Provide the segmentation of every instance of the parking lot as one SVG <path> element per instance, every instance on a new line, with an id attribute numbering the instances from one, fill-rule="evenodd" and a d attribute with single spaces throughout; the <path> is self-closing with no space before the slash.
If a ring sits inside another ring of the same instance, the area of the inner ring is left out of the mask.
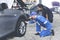
<path id="1" fill-rule="evenodd" d="M 21 37 L 14 37 L 7 40 L 59 40 L 60 38 L 60 29 L 59 31 L 60 27 L 60 17 L 59 19 L 60 15 L 58 14 L 54 14 L 54 18 L 53 27 L 55 32 L 55 36 L 53 36 L 41 37 L 38 35 L 33 35 L 36 33 L 35 28 L 35 24 L 28 24 L 27 27 L 27 31 L 25 36 Z"/>

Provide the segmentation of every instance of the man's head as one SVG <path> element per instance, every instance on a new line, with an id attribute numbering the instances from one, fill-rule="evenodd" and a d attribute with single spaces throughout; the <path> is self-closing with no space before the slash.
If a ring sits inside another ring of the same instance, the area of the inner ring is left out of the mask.
<path id="1" fill-rule="evenodd" d="M 30 15 L 31 20 L 32 19 L 35 19 L 37 14 L 36 12 L 32 12 Z"/>
<path id="2" fill-rule="evenodd" d="M 43 9 L 43 5 L 42 4 L 38 4 L 37 6 L 38 10 L 42 10 Z"/>

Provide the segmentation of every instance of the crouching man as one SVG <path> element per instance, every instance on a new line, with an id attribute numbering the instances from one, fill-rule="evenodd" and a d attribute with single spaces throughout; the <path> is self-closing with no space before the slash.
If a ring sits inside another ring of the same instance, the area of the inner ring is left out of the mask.
<path id="1" fill-rule="evenodd" d="M 37 29 L 36 30 L 40 36 L 41 37 L 49 36 L 50 35 L 54 35 L 54 31 L 52 29 L 52 24 L 44 17 L 40 15 L 36 15 L 38 14 L 35 12 L 33 12 L 31 13 L 29 18 L 33 20 L 35 20 Z M 41 26 L 42 27 L 46 28 L 43 30 L 41 30 Z"/>

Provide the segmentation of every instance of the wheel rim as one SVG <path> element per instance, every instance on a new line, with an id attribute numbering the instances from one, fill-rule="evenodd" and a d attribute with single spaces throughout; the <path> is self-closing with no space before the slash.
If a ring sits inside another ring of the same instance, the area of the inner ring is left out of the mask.
<path id="1" fill-rule="evenodd" d="M 23 22 L 22 21 L 20 27 L 19 25 L 19 30 L 20 34 L 24 34 L 26 30 L 25 23 Z"/>

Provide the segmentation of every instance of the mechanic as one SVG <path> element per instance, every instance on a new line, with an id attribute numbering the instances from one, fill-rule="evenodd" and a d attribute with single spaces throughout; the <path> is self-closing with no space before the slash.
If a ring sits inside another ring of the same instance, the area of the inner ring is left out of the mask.
<path id="1" fill-rule="evenodd" d="M 37 13 L 38 15 L 41 15 L 48 19 L 50 22 L 53 23 L 53 14 L 52 14 L 52 11 L 49 8 L 41 4 L 39 4 L 37 5 Z M 37 33 L 35 35 L 39 35 L 39 32 L 37 31 Z M 37 28 L 38 25 L 36 27 L 36 30 L 38 30 L 38 28 Z M 37 23 L 36 24 L 37 24 Z"/>
<path id="2" fill-rule="evenodd" d="M 54 32 L 50 30 L 52 30 L 52 26 L 50 22 L 44 17 L 40 15 L 36 15 L 38 14 L 35 12 L 33 12 L 31 13 L 29 18 L 36 21 L 33 21 L 37 23 L 36 26 L 37 26 L 37 30 L 39 33 L 40 37 L 43 37 L 51 35 L 51 34 L 54 35 L 53 33 Z M 41 31 L 41 27 L 44 27 L 45 29 Z"/>

